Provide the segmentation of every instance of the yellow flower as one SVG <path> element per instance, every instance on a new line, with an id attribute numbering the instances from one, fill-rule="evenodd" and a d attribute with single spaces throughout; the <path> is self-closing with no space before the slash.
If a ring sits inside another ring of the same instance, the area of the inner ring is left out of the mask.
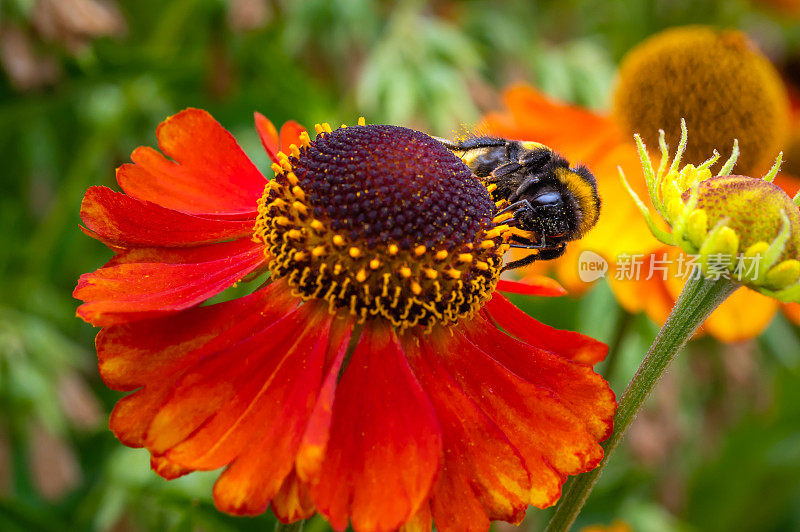
<path id="1" fill-rule="evenodd" d="M 586 164 L 597 177 L 598 189 L 603 202 L 603 213 L 596 227 L 581 240 L 573 243 L 562 259 L 539 264 L 533 270 L 538 273 L 553 268 L 557 278 L 572 293 L 579 293 L 592 286 L 581 281 L 578 274 L 579 257 L 584 250 L 599 253 L 610 263 L 607 278 L 619 303 L 629 312 L 644 312 L 656 322 L 663 323 L 683 285 L 683 280 L 659 275 L 644 275 L 632 280 L 615 277 L 614 272 L 619 270 L 618 258 L 625 255 L 639 257 L 645 271 L 651 263 L 665 259 L 675 261 L 681 254 L 668 248 L 653 237 L 618 178 L 617 165 L 630 176 L 641 170 L 629 127 L 620 121 L 620 112 L 602 114 L 554 101 L 529 86 L 517 85 L 507 89 L 503 95 L 505 110 L 486 114 L 480 127 L 489 134 L 524 140 L 533 140 L 550 146 L 569 160 Z M 706 321 L 703 330 L 721 341 L 732 342 L 754 337 L 763 332 L 781 305 L 775 300 L 751 290 L 739 290 L 726 300 Z M 682 98 L 704 98 L 709 101 L 731 94 L 719 89 L 728 85 L 713 79 L 726 76 L 720 69 L 708 68 L 702 71 L 683 69 L 683 76 L 666 76 L 673 86 L 684 88 L 684 93 L 675 95 L 668 105 L 681 105 Z M 753 70 L 764 75 L 752 83 L 754 88 L 760 83 L 763 91 L 775 94 L 775 78 L 764 65 L 763 58 L 746 46 L 739 57 L 752 62 L 754 54 L 762 66 Z M 794 194 L 800 185 L 800 180 L 780 172 L 774 182 L 790 194 Z M 743 121 L 728 121 L 730 140 L 716 146 L 732 147 L 734 138 L 744 139 Z M 757 99 L 730 103 L 742 113 L 758 114 L 760 109 L 751 107 Z M 644 181 L 636 180 L 632 185 L 641 198 L 648 196 Z M 695 105 L 686 116 L 689 125 L 694 124 L 694 117 L 706 109 Z M 778 151 L 777 147 L 759 155 L 759 160 L 773 160 Z M 687 31 L 728 35 L 732 34 L 692 26 Z M 692 54 L 700 55 L 703 47 L 713 48 L 714 40 L 699 44 Z M 653 125 L 652 130 L 671 125 L 678 129 L 679 117 L 673 123 Z M 800 323 L 800 309 L 794 310 L 784 305 L 790 317 L 795 313 Z M 653 104 L 652 98 L 646 93 L 639 93 L 641 97 Z M 620 87 L 625 81 L 625 72 L 621 72 Z M 699 141 L 699 135 L 693 133 L 692 142 Z M 691 54 L 684 54 L 687 61 L 692 60 Z M 784 101 L 778 96 L 772 102 Z M 687 161 L 699 164 L 703 160 Z M 788 106 L 783 114 L 788 115 Z"/>

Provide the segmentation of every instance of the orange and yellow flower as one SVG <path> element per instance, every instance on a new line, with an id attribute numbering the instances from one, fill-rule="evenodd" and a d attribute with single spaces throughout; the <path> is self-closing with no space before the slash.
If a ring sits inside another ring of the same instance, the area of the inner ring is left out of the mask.
<path id="1" fill-rule="evenodd" d="M 701 27 L 671 29 L 634 50 L 621 75 L 627 73 L 627 78 L 621 80 L 616 95 L 619 109 L 614 113 L 603 114 L 555 101 L 526 85 L 511 86 L 503 93 L 505 109 L 487 114 L 479 129 L 494 135 L 544 143 L 559 152 L 572 162 L 587 164 L 596 176 L 603 207 L 597 226 L 581 240 L 570 245 L 565 256 L 551 265 L 539 265 L 538 269 L 554 268 L 557 277 L 570 291 L 579 293 L 590 286 L 579 279 L 578 271 L 580 254 L 585 251 L 600 253 L 610 264 L 607 279 L 618 301 L 629 312 L 644 312 L 657 323 L 664 323 L 684 283 L 684 279 L 649 274 L 653 263 L 676 263 L 678 257 L 651 235 L 635 204 L 619 181 L 618 166 L 627 175 L 637 175 L 641 172 L 630 123 L 635 106 L 626 102 L 639 98 L 648 103 L 640 118 L 643 122 L 665 120 L 675 114 L 671 124 L 650 125 L 647 136 L 657 135 L 658 127 L 666 129 L 673 142 L 677 141 L 681 115 L 699 131 L 709 130 L 693 150 L 699 152 L 710 143 L 717 143 L 721 149 L 731 147 L 734 137 L 746 135 L 721 130 L 721 125 L 732 121 L 708 119 L 709 101 L 731 98 L 733 103 L 719 103 L 720 113 L 740 112 L 745 117 L 758 116 L 757 120 L 775 121 L 774 130 L 758 137 L 747 136 L 752 167 L 775 159 L 777 139 L 781 139 L 788 120 L 780 111 L 786 104 L 776 84 L 778 79 L 736 32 L 720 33 Z M 764 330 L 781 305 L 775 300 L 748 289 L 736 292 L 714 311 L 702 328 L 721 341 L 732 342 L 755 337 Z M 621 257 L 638 259 L 642 275 L 632 279 L 614 275 Z M 775 182 L 792 196 L 800 185 L 800 181 L 788 174 L 779 174 Z M 734 91 L 731 84 L 706 82 L 702 79 L 730 75 L 741 81 Z M 741 68 L 727 74 L 720 61 L 749 65 L 748 75 L 744 76 Z M 649 197 L 643 180 L 630 180 L 640 198 Z M 653 90 L 665 96 L 664 105 L 653 105 Z M 769 107 L 769 113 L 749 110 L 749 104 Z M 672 69 L 674 76 L 662 76 L 656 71 L 660 68 Z M 739 92 L 751 99 L 746 105 L 738 105 Z M 685 51 L 686 64 L 679 57 L 690 40 L 696 44 Z M 732 122 L 743 129 L 751 130 L 743 119 Z M 759 96 L 758 83 L 766 85 L 766 96 Z M 671 54 L 669 60 L 658 55 L 663 47 Z M 688 162 L 700 163 L 711 151 L 706 151 L 700 160 Z M 704 47 L 709 48 L 708 57 L 704 58 Z M 655 64 L 646 62 L 653 56 Z M 704 90 L 715 91 L 704 96 Z"/>
<path id="2" fill-rule="evenodd" d="M 495 289 L 557 296 L 563 289 L 546 279 L 523 286 L 498 280 L 505 237 L 486 189 L 449 150 L 422 133 L 391 126 L 318 127 L 314 141 L 297 123 L 286 123 L 279 134 L 270 121 L 257 113 L 256 125 L 277 176 L 268 182 L 225 129 L 203 110 L 189 109 L 167 119 L 156 131 L 161 152 L 142 146 L 116 174 L 123 194 L 104 187 L 89 188 L 80 210 L 86 233 L 111 247 L 115 257 L 101 269 L 82 276 L 73 295 L 83 301 L 77 315 L 101 329 L 96 341 L 101 376 L 110 388 L 131 393 L 116 403 L 109 425 L 124 444 L 149 450 L 153 469 L 168 480 L 193 471 L 225 468 L 213 488 L 218 509 L 236 515 L 260 514 L 270 506 L 281 521 L 292 522 L 321 512 L 336 529 L 385 530 L 400 527 L 419 530 L 487 530 L 491 520 L 520 522 L 529 503 L 543 508 L 556 503 L 566 476 L 593 469 L 604 455 L 599 443 L 609 436 L 616 403 L 609 386 L 590 366 L 605 357 L 606 346 L 579 333 L 555 330 L 522 313 Z M 249 295 L 210 305 L 207 300 L 239 282 L 260 278 L 269 271 L 268 280 Z"/>

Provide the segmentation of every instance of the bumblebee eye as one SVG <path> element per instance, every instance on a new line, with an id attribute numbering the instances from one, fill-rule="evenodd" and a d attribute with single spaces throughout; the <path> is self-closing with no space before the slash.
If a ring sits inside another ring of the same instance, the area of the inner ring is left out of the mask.
<path id="1" fill-rule="evenodd" d="M 558 206 L 562 204 L 562 200 L 561 196 L 558 192 L 552 191 L 548 191 L 550 192 L 545 192 L 531 199 L 530 201 L 533 206 Z"/>

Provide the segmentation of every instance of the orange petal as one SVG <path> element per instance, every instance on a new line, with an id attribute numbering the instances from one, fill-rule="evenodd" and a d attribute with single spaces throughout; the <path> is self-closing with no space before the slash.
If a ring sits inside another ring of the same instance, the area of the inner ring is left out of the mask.
<path id="1" fill-rule="evenodd" d="M 316 509 L 308 491 L 307 487 L 298 477 L 294 469 L 285 479 L 278 492 L 271 500 L 271 507 L 277 518 L 283 523 L 291 523 L 312 517 L 315 513 Z"/>
<path id="2" fill-rule="evenodd" d="M 167 157 L 171 157 L 175 162 L 170 161 L 152 148 L 138 148 L 132 155 L 133 164 L 122 165 L 116 176 L 122 189 L 130 196 L 142 200 L 154 202 L 164 207 L 190 213 L 198 213 L 237 215 L 255 213 L 258 200 L 263 193 L 266 180 L 241 149 L 233 137 L 208 112 L 198 109 L 187 109 L 167 119 L 159 125 L 156 132 L 160 148 Z"/>
<path id="3" fill-rule="evenodd" d="M 276 154 L 281 150 L 280 141 L 277 130 L 272 122 L 265 116 L 258 112 L 254 112 L 255 126 L 263 146 L 268 155 L 273 162 L 280 164 Z"/>
<path id="4" fill-rule="evenodd" d="M 722 342 L 737 342 L 757 337 L 765 330 L 778 310 L 780 303 L 776 300 L 744 287 L 736 291 L 715 310 L 706 320 L 703 326 L 704 330 Z"/>
<path id="5" fill-rule="evenodd" d="M 326 516 L 334 528 L 342 530 L 347 527 L 349 517 L 355 530 L 380 530 L 393 529 L 410 520 L 426 499 L 438 469 L 442 450 L 441 433 L 432 405 L 412 373 L 391 328 L 382 324 L 368 322 L 341 380 L 335 398 L 330 436 L 319 480 L 310 490 L 320 513 Z"/>
<path id="6" fill-rule="evenodd" d="M 277 373 L 294 360 L 308 358 L 314 344 L 310 338 L 319 336 L 310 317 L 312 305 L 305 305 L 227 349 L 205 356 L 189 368 L 174 384 L 168 400 L 161 408 L 148 429 L 146 445 L 156 455 L 167 453 L 170 460 L 187 467 L 213 469 L 229 463 L 248 442 L 253 444 L 251 431 L 243 423 L 243 416 L 251 415 Z M 321 373 L 321 361 L 317 369 Z"/>
<path id="7" fill-rule="evenodd" d="M 548 377 L 554 379 L 562 378 L 561 390 L 556 391 L 528 382 L 492 358 L 456 330 L 451 337 L 443 340 L 435 334 L 430 341 L 448 372 L 470 398 L 477 403 L 520 453 L 531 476 L 532 484 L 530 503 L 538 507 L 546 507 L 555 504 L 560 495 L 560 489 L 567 475 L 587 471 L 595 467 L 603 456 L 602 449 L 583 421 L 566 407 L 557 393 L 564 393 L 563 389 L 575 384 L 574 377 L 558 374 Z M 505 336 L 516 343 L 515 347 L 522 348 L 526 347 L 488 324 L 485 328 L 493 329 L 493 334 Z M 554 359 L 588 371 L 588 366 L 572 363 L 554 355 L 549 355 Z M 507 358 L 514 358 L 518 350 L 513 349 Z M 539 371 L 538 366 L 532 366 L 527 373 Z M 591 403 L 583 407 L 596 408 Z M 551 369 L 543 367 L 542 373 Z M 518 359 L 517 366 L 524 365 Z"/>
<path id="8" fill-rule="evenodd" d="M 789 303 L 782 306 L 784 313 L 795 325 L 800 325 L 800 304 L 796 303 Z"/>
<path id="9" fill-rule="evenodd" d="M 616 405 L 615 397 L 607 382 L 589 366 L 555 355 L 529 343 L 521 342 L 500 331 L 483 317 L 479 316 L 471 322 L 465 323 L 464 331 L 469 340 L 503 366 L 526 381 L 553 393 L 556 399 L 574 414 L 584 424 L 584 428 L 598 441 L 604 441 L 612 431 L 612 420 Z"/>
<path id="10" fill-rule="evenodd" d="M 167 480 L 173 480 L 192 472 L 192 469 L 186 468 L 173 463 L 163 457 L 151 456 L 151 469 L 161 477 Z"/>
<path id="11" fill-rule="evenodd" d="M 217 304 L 194 308 L 165 317 L 103 328 L 97 336 L 96 343 L 101 378 L 111 389 L 125 391 L 148 385 L 160 380 L 171 380 L 174 373 L 193 364 L 203 356 L 223 349 L 235 344 L 265 328 L 290 312 L 298 304 L 285 283 L 276 282 L 248 296 Z"/>
<path id="12" fill-rule="evenodd" d="M 217 508 L 225 512 L 240 515 L 255 515 L 263 512 L 271 499 L 279 492 L 284 480 L 293 469 L 293 461 L 319 388 L 328 340 L 328 331 L 332 317 L 327 312 L 327 306 L 319 306 L 324 323 L 311 324 L 289 349 L 276 345 L 272 348 L 278 353 L 285 352 L 280 365 L 263 384 L 259 393 L 218 443 L 208 456 L 208 466 L 215 467 L 213 460 L 232 455 L 235 449 L 239 454 L 218 479 L 214 487 L 214 498 Z M 209 430 L 207 435 L 195 434 L 192 441 L 206 436 L 213 441 L 214 431 Z"/>
<path id="13" fill-rule="evenodd" d="M 444 368 L 439 360 L 444 354 L 433 352 L 427 342 L 417 347 L 417 338 L 411 336 L 404 344 L 404 349 L 414 372 L 433 403 L 443 434 L 444 460 L 432 494 L 433 515 L 438 530 L 463 530 L 470 526 L 486 529 L 490 519 L 518 522 L 524 517 L 531 485 L 531 479 L 518 451 L 474 401 L 470 399 Z"/>
<path id="14" fill-rule="evenodd" d="M 290 119 L 289 121 L 285 122 L 281 128 L 280 135 L 280 139 L 281 151 L 289 155 L 290 151 L 290 145 L 293 144 L 299 148 L 301 145 L 300 134 L 306 131 L 305 128 L 295 121 Z"/>
<path id="15" fill-rule="evenodd" d="M 399 528 L 400 532 L 431 532 L 432 528 L 432 522 L 430 505 L 426 500 L 422 505 L 415 515 L 406 523 Z"/>
<path id="16" fill-rule="evenodd" d="M 489 317 L 508 333 L 522 341 L 536 346 L 566 358 L 586 364 L 593 365 L 603 360 L 608 352 L 608 346 L 588 336 L 572 331 L 559 330 L 539 322 L 520 310 L 500 294 L 495 294 L 484 308 Z"/>
<path id="17" fill-rule="evenodd" d="M 114 325 L 151 317 L 167 312 L 186 309 L 204 301 L 232 285 L 264 264 L 263 250 L 254 245 L 238 255 L 202 263 L 192 264 L 128 263 L 103 268 L 81 276 L 72 296 L 86 302 L 78 307 L 77 315 L 91 324 L 98 326 Z"/>
<path id="18" fill-rule="evenodd" d="M 529 274 L 518 282 L 516 281 L 502 279 L 498 281 L 497 290 L 502 292 L 549 297 L 556 297 L 566 295 L 566 290 L 555 280 L 541 275 L 533 274 Z"/>
<path id="19" fill-rule="evenodd" d="M 253 220 L 228 220 L 201 218 L 165 208 L 152 203 L 146 203 L 104 187 L 97 186 L 88 188 L 81 205 L 81 218 L 92 237 L 111 245 L 126 247 L 160 246 L 165 247 L 195 246 L 250 236 L 253 230 Z"/>
<path id="20" fill-rule="evenodd" d="M 329 352 L 326 358 L 328 367 L 313 410 L 299 448 L 296 459 L 296 470 L 300 478 L 307 483 L 318 478 L 322 465 L 329 438 L 333 412 L 333 402 L 341 368 L 344 361 L 353 324 L 352 319 L 336 319 L 332 327 L 331 336 L 332 340 L 329 344 Z"/>
<path id="21" fill-rule="evenodd" d="M 143 389 L 120 400 L 111 414 L 110 428 L 124 444 L 135 447 L 144 447 L 145 434 L 153 419 L 168 397 L 174 385 L 189 368 L 204 356 L 217 352 L 255 334 L 291 311 L 296 298 L 287 299 L 291 294 L 281 282 L 274 284 L 247 297 L 207 307 L 201 307 L 164 318 L 105 328 L 98 336 L 97 342 L 100 361 L 101 376 L 116 389 L 131 389 L 144 385 Z"/>

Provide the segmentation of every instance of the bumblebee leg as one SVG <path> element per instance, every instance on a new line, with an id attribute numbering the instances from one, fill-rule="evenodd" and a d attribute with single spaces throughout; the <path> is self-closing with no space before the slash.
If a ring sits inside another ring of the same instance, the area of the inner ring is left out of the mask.
<path id="1" fill-rule="evenodd" d="M 495 216 L 503 214 L 507 212 L 515 212 L 520 209 L 525 208 L 532 209 L 530 202 L 526 199 L 520 200 L 510 204 L 498 212 L 497 212 Z"/>
<path id="2" fill-rule="evenodd" d="M 561 257 L 564 253 L 567 246 L 563 243 L 555 247 L 541 248 L 537 256 L 537 260 L 552 260 Z"/>

